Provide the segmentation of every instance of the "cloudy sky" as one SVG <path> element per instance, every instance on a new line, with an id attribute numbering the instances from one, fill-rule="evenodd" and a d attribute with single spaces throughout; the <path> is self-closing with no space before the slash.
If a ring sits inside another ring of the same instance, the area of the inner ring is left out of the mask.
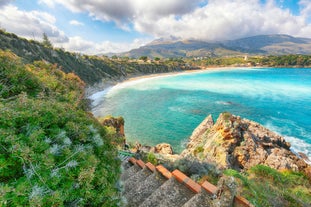
<path id="1" fill-rule="evenodd" d="M 193 39 L 209 41 L 226 40 L 262 34 L 287 34 L 302 37 L 311 37 L 311 0 L 151 0 L 32 0 L 0 0 L 0 28 L 24 37 L 41 41 L 43 33 L 46 33 L 55 47 L 62 47 L 68 50 L 90 54 L 127 51 L 145 44 L 157 38 L 174 36 L 183 39 Z"/>

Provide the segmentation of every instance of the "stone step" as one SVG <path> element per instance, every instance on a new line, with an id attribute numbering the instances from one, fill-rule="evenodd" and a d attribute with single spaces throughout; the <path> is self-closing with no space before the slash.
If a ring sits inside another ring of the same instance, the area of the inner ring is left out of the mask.
<path id="1" fill-rule="evenodd" d="M 130 157 L 126 159 L 121 163 L 121 167 L 122 171 L 123 171 L 129 168 L 134 165 L 135 165 L 137 160 L 135 158 L 131 157 Z"/>
<path id="2" fill-rule="evenodd" d="M 125 193 L 124 197 L 126 198 L 127 203 L 126 207 L 136 207 L 138 206 L 155 191 L 166 181 L 167 181 L 167 178 L 163 176 L 160 172 L 156 171 L 154 166 L 150 163 L 146 163 L 146 169 L 153 173 L 145 179 L 140 182 L 139 181 L 139 185 L 137 185 L 130 190 L 126 192 Z"/>
<path id="3" fill-rule="evenodd" d="M 212 184 L 207 181 L 205 181 L 201 186 L 201 192 L 197 194 L 193 197 L 186 203 L 182 206 L 185 207 L 194 207 L 192 206 L 201 207 L 206 207 L 213 206 L 213 200 L 217 197 L 216 195 L 218 188 Z"/>
<path id="4" fill-rule="evenodd" d="M 132 191 L 130 190 L 132 189 L 137 189 L 138 186 L 141 185 L 142 181 L 143 181 L 153 173 L 153 172 L 149 170 L 141 160 L 138 160 L 136 164 L 142 169 L 134 175 L 127 179 L 124 183 L 124 188 L 123 186 L 124 192 Z"/>
<path id="5" fill-rule="evenodd" d="M 122 172 L 120 180 L 124 182 L 125 181 L 129 178 L 136 174 L 139 171 L 143 169 L 141 168 L 137 165 L 136 164 L 137 160 L 134 158 L 130 158 L 128 161 L 130 165 L 133 165 L 129 167 L 123 172 Z"/>
<path id="6" fill-rule="evenodd" d="M 173 176 L 168 180 L 149 196 L 139 207 L 150 207 L 152 206 L 157 207 L 155 206 L 162 207 L 179 207 L 186 203 L 189 199 L 195 195 L 195 193 L 190 190 L 183 184 L 179 182 Z"/>
<path id="7" fill-rule="evenodd" d="M 181 207 L 208 207 L 213 206 L 212 201 L 213 201 L 213 197 L 208 193 L 204 190 L 201 190 L 203 191 L 199 193 L 194 196 Z"/>
<path id="8" fill-rule="evenodd" d="M 122 163 L 123 172 L 121 176 L 121 186 L 123 182 L 123 188 L 122 195 L 125 201 L 124 203 L 126 207 L 168 207 L 206 207 L 213 206 L 225 207 L 229 206 L 240 207 L 254 207 L 246 199 L 240 196 L 236 196 L 236 185 L 233 177 L 222 177 L 219 181 L 217 187 L 207 181 L 200 185 L 178 170 L 171 172 L 161 165 L 155 166 L 150 163 L 145 163 L 132 157 Z"/>
<path id="9" fill-rule="evenodd" d="M 122 172 L 126 170 L 132 166 L 134 165 L 132 164 L 125 160 L 125 162 L 124 160 L 121 164 L 121 168 Z"/>

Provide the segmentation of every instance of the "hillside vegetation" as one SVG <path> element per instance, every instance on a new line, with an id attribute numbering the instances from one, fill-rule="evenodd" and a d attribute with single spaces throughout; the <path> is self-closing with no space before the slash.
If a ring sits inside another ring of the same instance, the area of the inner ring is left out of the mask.
<path id="1" fill-rule="evenodd" d="M 311 203 L 311 185 L 310 181 L 303 173 L 299 172 L 295 172 L 288 170 L 278 171 L 274 169 L 264 165 L 256 165 L 249 170 L 243 173 L 230 169 L 225 170 L 223 174 L 235 177 L 239 187 L 238 189 L 239 193 L 247 198 L 251 203 L 257 207 L 268 207 L 272 206 L 293 207 L 300 207 L 309 206 Z"/>
<path id="2" fill-rule="evenodd" d="M 281 56 L 251 56 L 249 57 L 245 56 L 223 57 L 218 57 L 210 58 L 212 57 L 197 58 L 189 59 L 187 62 L 188 64 L 193 66 L 208 67 L 231 66 L 232 67 L 251 67 L 255 66 L 266 67 L 311 67 L 311 55 L 283 55 Z"/>
<path id="3" fill-rule="evenodd" d="M 107 129 L 100 125 L 92 115 L 83 110 L 84 106 L 83 101 L 84 82 L 77 76 L 72 73 L 67 74 L 61 71 L 57 66 L 40 61 L 25 65 L 14 53 L 0 51 L 0 178 L 0 206 L 117 206 L 119 201 L 115 185 L 118 179 L 119 171 L 119 162 L 116 158 L 117 152 L 115 148 L 111 143 Z"/>
<path id="4" fill-rule="evenodd" d="M 0 30 L 0 49 L 5 50 L 9 50 L 13 52 L 17 55 L 22 58 L 21 62 L 28 63 L 32 63 L 35 61 L 45 61 L 53 64 L 57 64 L 64 72 L 68 73 L 73 72 L 77 75 L 87 84 L 91 85 L 106 79 L 115 80 L 123 79 L 130 76 L 137 75 L 178 71 L 185 69 L 185 64 L 178 61 L 168 60 L 164 62 L 159 62 L 155 61 L 151 62 L 135 60 L 130 60 L 127 58 L 118 58 L 114 59 L 103 56 L 91 56 L 68 52 L 60 48 L 53 49 L 42 42 L 39 42 L 18 37 L 14 34 Z"/>

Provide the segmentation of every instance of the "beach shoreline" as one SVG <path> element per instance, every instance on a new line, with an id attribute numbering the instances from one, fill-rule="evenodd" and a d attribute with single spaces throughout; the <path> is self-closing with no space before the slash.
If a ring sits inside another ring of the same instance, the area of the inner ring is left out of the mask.
<path id="1" fill-rule="evenodd" d="M 246 69 L 257 68 L 255 69 L 262 68 L 267 68 L 265 67 L 206 67 L 204 68 L 178 71 L 161 73 L 145 74 L 137 74 L 127 77 L 122 78 L 118 80 L 111 80 L 103 81 L 90 87 L 86 88 L 86 97 L 92 100 L 94 96 L 99 93 L 106 93 L 112 88 L 120 84 L 124 84 L 136 81 L 143 80 L 147 79 L 145 80 L 156 78 L 167 77 L 171 76 L 187 74 L 196 73 L 202 73 L 208 71 L 230 70 L 239 69 Z"/>

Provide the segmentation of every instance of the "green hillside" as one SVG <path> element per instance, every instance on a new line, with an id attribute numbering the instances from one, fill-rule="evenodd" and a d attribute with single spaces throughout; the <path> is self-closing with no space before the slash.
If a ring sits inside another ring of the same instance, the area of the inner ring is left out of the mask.
<path id="1" fill-rule="evenodd" d="M 0 178 L 0 206 L 117 206 L 119 201 L 116 186 L 119 173 L 119 163 L 116 159 L 117 151 L 111 143 L 108 131 L 89 113 L 83 110 L 84 106 L 83 101 L 84 82 L 77 76 L 72 73 L 67 74 L 61 71 L 57 66 L 42 61 L 38 61 L 31 64 L 24 64 L 21 59 L 11 52 L 0 51 Z"/>
<path id="2" fill-rule="evenodd" d="M 32 63 L 35 61 L 39 61 L 43 60 L 52 64 L 57 64 L 64 72 L 68 73 L 73 72 L 80 77 L 83 81 L 89 85 L 102 81 L 104 79 L 117 80 L 126 78 L 130 76 L 136 75 L 167 72 L 178 71 L 186 67 L 184 64 L 180 62 L 171 61 L 163 62 L 147 62 L 135 60 L 129 60 L 128 58 L 122 59 L 118 58 L 114 59 L 108 58 L 104 56 L 91 56 L 68 52 L 59 48 L 54 49 L 40 42 L 25 39 L 19 37 L 14 34 L 0 30 L 0 49 L 5 50 L 9 50 L 22 58 L 22 62 L 27 63 Z"/>

